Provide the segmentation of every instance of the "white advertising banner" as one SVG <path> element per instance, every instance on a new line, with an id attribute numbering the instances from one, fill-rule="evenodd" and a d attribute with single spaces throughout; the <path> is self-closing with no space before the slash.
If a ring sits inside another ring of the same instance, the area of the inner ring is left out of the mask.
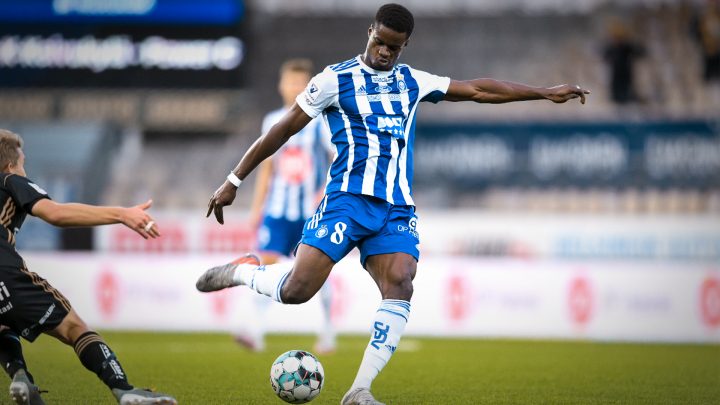
<path id="1" fill-rule="evenodd" d="M 407 335 L 544 338 L 687 342 L 720 342 L 720 266 L 714 265 L 643 261 L 554 261 L 530 259 L 496 259 L 427 255 L 419 263 Z M 233 259 L 228 254 L 25 254 L 29 268 L 44 277 L 65 294 L 82 317 L 94 328 L 107 329 L 203 331 L 230 331 L 250 327 L 257 322 L 253 302 L 255 293 L 243 287 L 207 294 L 196 292 L 195 280 L 207 268 Z M 359 264 L 358 257 L 354 254 L 337 264 L 329 280 L 333 288 L 331 319 L 340 333 L 367 333 L 380 298 L 375 284 Z M 263 318 L 270 332 L 313 332 L 319 328 L 322 316 L 319 302 L 316 296 L 307 304 L 288 306 L 272 303 Z"/>
<path id="2" fill-rule="evenodd" d="M 418 227 L 423 253 L 502 257 L 575 259 L 631 259 L 701 261 L 720 262 L 720 215 L 621 215 L 504 213 L 463 210 L 448 211 L 418 210 Z M 222 226 L 195 211 L 161 211 L 153 213 L 164 237 L 148 241 L 138 238 L 134 232 L 122 226 L 109 226 L 95 229 L 95 245 L 98 250 L 112 252 L 240 252 L 255 249 L 255 232 L 248 225 L 242 212 L 227 209 L 226 224 Z"/>

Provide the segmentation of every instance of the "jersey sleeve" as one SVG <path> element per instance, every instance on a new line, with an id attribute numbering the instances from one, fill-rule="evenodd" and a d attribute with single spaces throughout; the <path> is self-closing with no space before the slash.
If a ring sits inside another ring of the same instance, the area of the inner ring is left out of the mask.
<path id="1" fill-rule="evenodd" d="M 412 69 L 412 75 L 418 85 L 420 94 L 419 95 L 420 101 L 436 103 L 443 100 L 446 93 L 447 93 L 451 80 L 449 77 L 445 77 L 439 76 L 415 69 Z"/>
<path id="2" fill-rule="evenodd" d="M 5 178 L 5 184 L 16 204 L 26 212 L 30 214 L 32 213 L 32 208 L 35 204 L 38 201 L 45 198 L 50 198 L 47 192 L 43 189 L 28 179 L 24 177 L 16 175 L 11 175 Z"/>
<path id="3" fill-rule="evenodd" d="M 313 119 L 319 115 L 336 100 L 338 93 L 337 75 L 331 69 L 326 69 L 314 77 L 303 92 L 297 96 L 296 101 L 306 114 Z"/>

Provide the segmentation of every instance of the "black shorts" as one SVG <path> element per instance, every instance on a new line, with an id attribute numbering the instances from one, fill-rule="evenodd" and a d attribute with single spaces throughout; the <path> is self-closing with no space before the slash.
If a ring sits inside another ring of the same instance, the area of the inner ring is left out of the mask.
<path id="1" fill-rule="evenodd" d="M 27 340 L 32 342 L 43 332 L 57 327 L 71 310 L 70 302 L 44 279 L 35 273 L 28 270 L 24 265 L 17 267 L 4 265 L 0 267 L 0 324 L 8 327 Z"/>

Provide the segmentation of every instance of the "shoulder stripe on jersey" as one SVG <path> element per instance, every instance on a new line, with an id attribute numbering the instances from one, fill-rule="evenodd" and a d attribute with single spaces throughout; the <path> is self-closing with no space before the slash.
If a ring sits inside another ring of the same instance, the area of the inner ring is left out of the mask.
<path id="1" fill-rule="evenodd" d="M 6 174 L 3 179 L 3 186 L 7 186 L 7 181 L 9 177 L 13 176 L 13 174 Z"/>
<path id="2" fill-rule="evenodd" d="M 330 69 L 336 72 L 339 72 L 359 65 L 359 63 L 356 58 L 352 58 L 352 59 L 330 66 Z"/>

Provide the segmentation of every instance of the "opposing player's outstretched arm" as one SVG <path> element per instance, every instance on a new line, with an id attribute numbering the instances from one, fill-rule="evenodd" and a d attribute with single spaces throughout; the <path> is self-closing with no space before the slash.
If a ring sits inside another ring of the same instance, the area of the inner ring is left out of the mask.
<path id="1" fill-rule="evenodd" d="M 248 150 L 237 165 L 232 171 L 240 180 L 244 179 L 264 160 L 276 152 L 290 137 L 294 135 L 307 125 L 312 119 L 295 103 L 281 120 L 276 124 L 265 134 L 259 137 Z M 238 188 L 227 179 L 215 192 L 211 197 L 208 206 L 207 216 L 214 212 L 216 218 L 219 223 L 224 224 L 223 207 L 232 204 Z"/>
<path id="2" fill-rule="evenodd" d="M 31 210 L 33 215 L 53 225 L 63 227 L 78 227 L 103 225 L 121 223 L 139 234 L 146 239 L 160 236 L 159 230 L 152 218 L 146 211 L 152 204 L 152 200 L 132 207 L 119 207 L 99 206 L 77 203 L 60 203 L 47 199 L 41 199 L 34 204 Z"/>
<path id="3" fill-rule="evenodd" d="M 581 103 L 585 104 L 585 96 L 591 92 L 576 85 L 569 85 L 565 84 L 547 88 L 530 86 L 523 84 L 484 78 L 464 81 L 452 80 L 443 100 L 450 101 L 472 101 L 480 103 L 503 103 L 519 101 L 547 99 L 556 103 L 563 103 L 571 99 L 580 98 Z"/>

